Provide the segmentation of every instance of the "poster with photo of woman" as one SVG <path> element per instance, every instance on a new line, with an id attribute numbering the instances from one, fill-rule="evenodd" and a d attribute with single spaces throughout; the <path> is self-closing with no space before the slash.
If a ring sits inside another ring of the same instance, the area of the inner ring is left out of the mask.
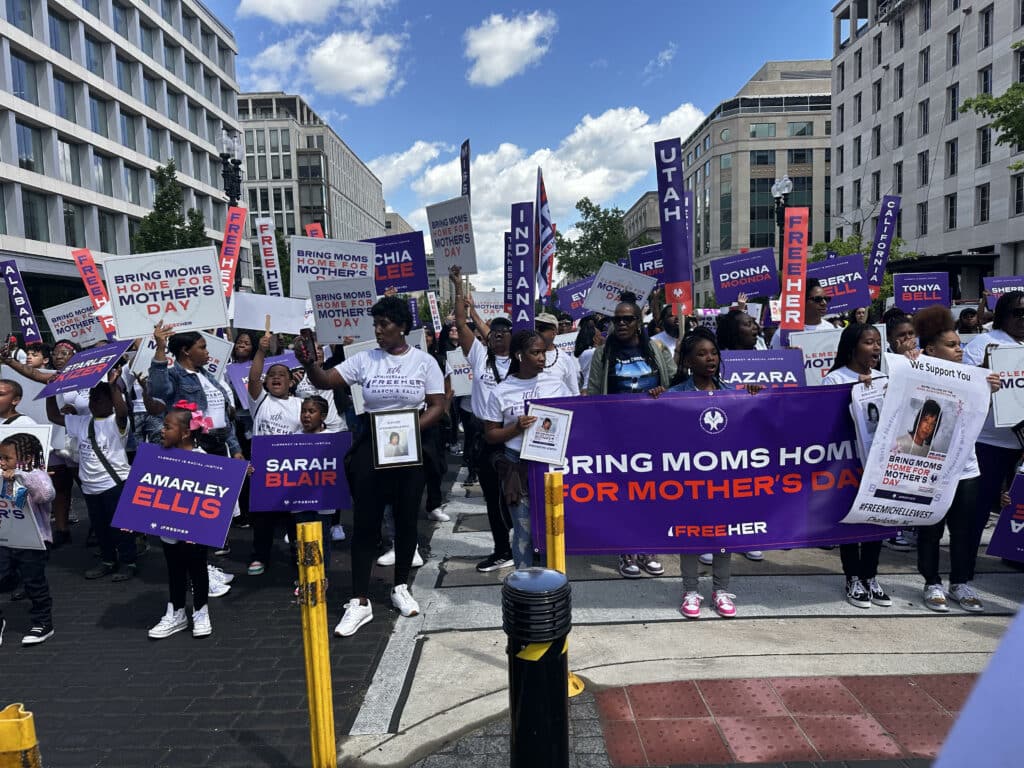
<path id="1" fill-rule="evenodd" d="M 371 415 L 371 432 L 374 450 L 374 466 L 379 469 L 421 465 L 422 461 L 420 434 L 418 424 L 418 411 L 414 410 L 376 412 Z"/>

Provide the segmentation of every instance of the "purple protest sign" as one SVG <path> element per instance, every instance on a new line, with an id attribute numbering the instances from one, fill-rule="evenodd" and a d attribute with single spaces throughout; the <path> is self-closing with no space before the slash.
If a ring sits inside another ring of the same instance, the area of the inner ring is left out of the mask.
<path id="1" fill-rule="evenodd" d="M 513 204 L 511 217 L 512 231 L 511 235 L 512 265 L 511 275 L 512 289 L 512 303 L 511 312 L 512 330 L 534 329 L 534 283 L 535 275 L 534 262 L 535 240 L 534 203 L 529 202 Z"/>
<path id="2" fill-rule="evenodd" d="M 829 314 L 870 306 L 871 302 L 869 285 L 864 273 L 864 263 L 862 254 L 854 254 L 846 257 L 838 257 L 807 264 L 807 279 L 818 279 L 825 294 L 831 298 L 828 308 Z"/>
<path id="3" fill-rule="evenodd" d="M 868 263 L 867 275 L 871 299 L 877 298 L 880 293 L 892 242 L 895 235 L 897 220 L 901 203 L 901 197 L 897 195 L 883 195 L 880 213 L 878 217 L 872 250 Z"/>
<path id="4" fill-rule="evenodd" d="M 661 242 L 652 244 L 629 249 L 629 264 L 623 266 L 645 275 L 654 277 L 658 280 L 655 289 L 665 286 L 665 266 Z"/>
<path id="5" fill-rule="evenodd" d="M 679 137 L 654 143 L 655 150 L 659 219 L 665 268 L 666 303 L 680 307 L 682 314 L 690 314 L 693 307 L 692 244 L 692 227 L 690 221 L 693 209 L 692 194 L 684 191 L 681 144 Z"/>
<path id="6" fill-rule="evenodd" d="M 412 327 L 414 330 L 422 327 L 422 323 L 419 312 L 418 301 L 416 297 L 409 297 L 408 300 L 409 308 L 412 318 Z"/>
<path id="7" fill-rule="evenodd" d="M 571 315 L 575 322 L 588 314 L 588 310 L 584 307 L 584 300 L 594 280 L 593 276 L 569 284 L 556 290 L 557 302 L 558 309 Z"/>
<path id="8" fill-rule="evenodd" d="M 133 339 L 113 342 L 81 351 L 72 356 L 65 366 L 39 393 L 34 399 L 41 399 L 78 390 L 91 388 L 101 381 L 135 341 Z"/>
<path id="9" fill-rule="evenodd" d="M 163 448 L 153 443 L 141 443 L 139 447 L 118 503 L 112 523 L 112 527 L 220 548 L 225 542 L 235 506 L 247 471 L 247 461 L 202 452 Z"/>
<path id="10" fill-rule="evenodd" d="M 801 351 L 796 349 L 758 350 L 721 350 L 721 375 L 724 383 L 730 388 L 743 389 L 750 385 L 774 388 L 795 387 L 804 387 L 806 382 L 803 357 Z"/>
<path id="11" fill-rule="evenodd" d="M 242 408 L 249 409 L 248 384 L 248 379 L 251 366 L 249 362 L 228 364 L 226 372 Z M 273 364 L 283 364 L 292 369 L 301 367 L 292 351 L 288 351 L 280 355 L 264 358 L 263 376 Z"/>
<path id="12" fill-rule="evenodd" d="M 991 537 L 986 554 L 1019 562 L 1024 562 L 1024 477 L 1016 473 L 1010 488 L 1010 504 L 1002 510 Z"/>
<path id="13" fill-rule="evenodd" d="M 982 278 L 984 288 L 989 294 L 987 298 L 987 306 L 989 310 L 994 310 L 996 304 L 1001 294 L 1013 291 L 1024 291 L 1024 276 L 991 276 Z"/>
<path id="14" fill-rule="evenodd" d="M 835 386 L 816 389 L 769 389 L 752 396 L 746 392 L 668 393 L 655 400 L 628 395 L 555 399 L 538 401 L 574 412 L 564 468 L 565 540 L 568 554 L 616 553 L 621 551 L 694 553 L 806 547 L 883 539 L 893 531 L 879 526 L 839 524 L 855 499 L 862 468 L 856 454 L 854 425 L 849 411 L 851 386 Z M 543 475 L 548 466 L 531 462 L 529 485 L 534 543 L 542 548 L 545 539 Z M 609 424 L 630 424 L 629 430 L 609 430 Z"/>
<path id="15" fill-rule="evenodd" d="M 914 313 L 926 307 L 935 305 L 950 306 L 949 272 L 927 272 L 925 273 L 894 273 L 893 278 L 893 292 L 896 307 L 909 314 Z"/>
<path id="16" fill-rule="evenodd" d="M 13 260 L 0 261 L 0 271 L 7 287 L 11 309 L 18 327 L 23 336 L 25 343 L 35 343 L 43 341 L 17 262 Z"/>
<path id="17" fill-rule="evenodd" d="M 300 434 L 253 437 L 252 442 L 252 460 L 253 472 L 250 482 L 250 510 L 254 512 L 330 510 L 351 508 L 351 498 L 342 462 L 342 458 L 351 446 L 352 436 L 351 432 Z"/>
<path id="18" fill-rule="evenodd" d="M 711 260 L 711 268 L 715 299 L 719 305 L 727 305 L 737 300 L 740 293 L 746 294 L 748 298 L 769 297 L 779 293 L 779 281 L 775 253 L 772 248 L 765 248 Z"/>
<path id="19" fill-rule="evenodd" d="M 376 249 L 374 274 L 376 288 L 379 295 L 383 295 L 387 289 L 393 288 L 399 292 L 425 291 L 430 289 L 426 261 L 424 239 L 422 231 L 417 231 L 366 239 L 364 242 L 373 243 Z"/>
<path id="20" fill-rule="evenodd" d="M 504 281 L 504 306 L 506 313 L 511 313 L 513 298 L 513 270 L 512 259 L 511 232 L 504 232 L 504 269 L 503 273 Z"/>

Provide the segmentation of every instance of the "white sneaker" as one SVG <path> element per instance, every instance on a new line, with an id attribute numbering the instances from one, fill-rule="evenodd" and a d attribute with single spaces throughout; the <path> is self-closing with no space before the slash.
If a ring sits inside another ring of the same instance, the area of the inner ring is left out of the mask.
<path id="1" fill-rule="evenodd" d="M 225 595 L 230 591 L 231 587 L 230 585 L 222 581 L 209 580 L 208 597 L 220 597 Z"/>
<path id="2" fill-rule="evenodd" d="M 759 562 L 764 560 L 764 555 L 762 551 L 749 551 L 744 553 L 744 555 L 749 561 Z"/>
<path id="3" fill-rule="evenodd" d="M 225 584 L 229 584 L 234 580 L 235 575 L 224 571 L 218 567 L 210 565 L 207 566 L 208 576 L 211 581 L 217 581 Z"/>
<path id="4" fill-rule="evenodd" d="M 212 632 L 212 627 L 209 616 L 208 610 L 208 606 L 204 605 L 203 607 L 193 612 L 193 627 L 192 631 L 193 637 L 198 638 L 209 636 Z"/>
<path id="5" fill-rule="evenodd" d="M 396 556 L 394 546 L 377 558 L 376 563 L 380 566 L 393 566 L 395 562 Z"/>
<path id="6" fill-rule="evenodd" d="M 343 637 L 351 636 L 361 627 L 368 622 L 372 620 L 373 616 L 372 608 L 368 601 L 366 606 L 360 605 L 358 598 L 354 598 L 345 604 L 345 613 L 335 628 L 334 633 L 336 636 Z"/>
<path id="7" fill-rule="evenodd" d="M 713 565 L 713 554 L 709 553 L 699 555 L 699 562 L 705 565 Z"/>
<path id="8" fill-rule="evenodd" d="M 346 535 L 343 526 L 339 524 L 331 527 L 331 537 L 333 541 L 345 541 Z"/>
<path id="9" fill-rule="evenodd" d="M 428 518 L 431 520 L 441 522 L 448 522 L 452 518 L 444 511 L 443 507 L 439 507 L 428 512 Z"/>
<path id="10" fill-rule="evenodd" d="M 424 561 L 419 552 L 417 547 L 414 551 L 414 553 L 411 565 L 413 568 L 424 566 Z"/>
<path id="11" fill-rule="evenodd" d="M 397 586 L 392 590 L 391 597 L 392 602 L 395 608 L 399 610 L 402 616 L 409 617 L 418 615 L 420 610 L 418 604 L 409 591 L 407 586 L 403 584 Z"/>
<path id="12" fill-rule="evenodd" d="M 188 627 L 188 620 L 184 608 L 177 610 L 174 609 L 172 604 L 168 603 L 165 615 L 161 618 L 159 622 L 148 631 L 148 636 L 152 639 L 162 639 L 185 629 Z"/>

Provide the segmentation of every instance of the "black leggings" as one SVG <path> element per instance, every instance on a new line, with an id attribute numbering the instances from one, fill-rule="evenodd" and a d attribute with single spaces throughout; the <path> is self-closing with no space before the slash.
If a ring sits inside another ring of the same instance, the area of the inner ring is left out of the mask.
<path id="1" fill-rule="evenodd" d="M 460 406 L 458 413 L 462 422 L 465 436 L 463 454 L 463 466 L 467 467 L 470 474 L 478 473 L 478 438 L 482 424 L 475 418 L 471 412 L 463 410 Z"/>
<path id="2" fill-rule="evenodd" d="M 881 541 L 870 541 L 860 543 L 844 544 L 840 546 L 840 554 L 844 573 L 847 578 L 855 577 L 865 582 L 876 577 L 881 548 Z"/>
<path id="3" fill-rule="evenodd" d="M 972 540 L 972 526 L 976 515 L 979 478 L 970 478 L 959 481 L 951 507 L 943 519 L 937 523 L 918 528 L 917 563 L 919 572 L 924 578 L 926 585 L 941 584 L 942 580 L 939 571 L 939 558 L 940 542 L 945 528 L 949 527 L 950 539 L 949 549 L 950 557 L 950 584 L 966 583 L 973 580 L 978 550 Z"/>
<path id="4" fill-rule="evenodd" d="M 488 519 L 494 544 L 494 553 L 505 554 L 511 552 L 509 533 L 512 527 L 512 520 L 500 490 L 500 482 L 492 461 L 493 454 L 504 452 L 504 445 L 492 445 L 478 439 L 479 449 L 476 455 L 478 463 L 478 477 L 486 503 Z M 481 424 L 477 422 L 478 434 L 482 434 Z"/>
<path id="5" fill-rule="evenodd" d="M 184 542 L 168 543 L 162 542 L 167 567 L 170 602 L 176 611 L 185 608 L 188 585 L 191 580 L 193 603 L 193 610 L 198 610 L 208 603 L 209 581 L 207 567 L 207 546 Z"/>

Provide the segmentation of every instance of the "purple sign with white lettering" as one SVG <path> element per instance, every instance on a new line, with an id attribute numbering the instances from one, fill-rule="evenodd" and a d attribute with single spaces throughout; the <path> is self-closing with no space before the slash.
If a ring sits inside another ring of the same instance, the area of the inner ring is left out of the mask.
<path id="1" fill-rule="evenodd" d="M 289 512 L 322 511 L 351 508 L 351 499 L 342 461 L 352 443 L 352 434 L 348 432 L 322 433 L 263 436 L 257 436 L 252 439 L 252 460 L 253 472 L 250 482 L 250 510 L 254 512 L 285 511 Z"/>
<path id="2" fill-rule="evenodd" d="M 1003 509 L 993 531 L 986 554 L 1019 562 L 1024 562 L 1024 477 L 1020 474 L 1016 474 L 1010 488 L 1010 505 Z"/>
<path id="3" fill-rule="evenodd" d="M 802 387 L 806 385 L 803 357 L 801 351 L 796 349 L 756 350 L 721 350 L 721 368 L 720 377 L 729 388 L 743 389 L 749 386 L 760 386 L 774 388 Z"/>
<path id="4" fill-rule="evenodd" d="M 856 455 L 854 425 L 849 411 L 851 386 L 835 386 L 815 389 L 767 389 L 753 396 L 745 392 L 711 392 L 667 393 L 656 399 L 626 395 L 552 399 L 539 402 L 574 412 L 564 471 L 565 542 L 568 554 L 737 551 L 808 547 L 883 539 L 893 531 L 879 526 L 840 524 L 855 497 L 863 469 Z M 532 463 L 529 480 L 533 542 L 542 549 L 545 539 L 545 491 L 543 477 L 548 465 Z M 628 430 L 609 430 L 608 424 L 630 424 Z"/>
<path id="5" fill-rule="evenodd" d="M 658 281 L 655 286 L 655 290 L 664 286 L 665 267 L 661 242 L 629 249 L 629 265 L 622 265 L 634 271 L 648 276 L 655 277 Z"/>
<path id="6" fill-rule="evenodd" d="M 737 300 L 740 293 L 744 293 L 748 298 L 769 297 L 779 293 L 779 282 L 775 252 L 771 247 L 711 260 L 711 270 L 715 299 L 719 305 L 727 305 Z"/>
<path id="7" fill-rule="evenodd" d="M 120 497 L 112 523 L 112 527 L 220 548 L 225 542 L 237 500 L 247 472 L 248 462 L 203 452 L 163 448 L 155 444 L 141 443 Z"/>
<path id="8" fill-rule="evenodd" d="M 949 272 L 928 272 L 926 273 L 894 273 L 893 278 L 893 290 L 895 306 L 910 315 L 926 307 L 935 305 L 950 306 Z"/>
<path id="9" fill-rule="evenodd" d="M 534 204 L 530 202 L 512 204 L 511 220 L 512 230 L 511 236 L 512 264 L 511 278 L 512 290 L 511 323 L 513 331 L 528 329 L 533 331 L 535 310 L 534 300 L 535 270 L 535 234 Z"/>
<path id="10" fill-rule="evenodd" d="M 893 239 L 895 236 L 897 220 L 901 203 L 901 197 L 897 195 L 884 195 L 882 199 L 880 213 L 878 217 L 871 255 L 868 261 L 867 275 L 871 298 L 877 298 L 880 292 Z"/>
<path id="11" fill-rule="evenodd" d="M 590 312 L 583 305 L 587 294 L 595 278 L 592 276 L 556 289 L 557 308 L 571 315 L 574 321 L 578 321 Z"/>
<path id="12" fill-rule="evenodd" d="M 871 303 L 869 285 L 864 273 L 864 263 L 862 254 L 854 254 L 849 256 L 832 258 L 807 264 L 807 279 L 818 279 L 825 294 L 831 298 L 827 311 L 829 315 L 862 307 L 868 307 Z"/>
<path id="13" fill-rule="evenodd" d="M 104 379 L 110 370 L 133 344 L 135 340 L 127 339 L 80 351 L 73 356 L 64 367 L 39 393 L 34 399 L 41 399 L 78 390 L 91 388 Z"/>
<path id="14" fill-rule="evenodd" d="M 375 283 L 378 295 L 383 295 L 387 289 L 393 288 L 400 293 L 430 290 L 427 268 L 423 232 L 416 231 L 363 240 L 375 245 Z"/>
<path id="15" fill-rule="evenodd" d="M 242 408 L 249 409 L 248 378 L 251 366 L 249 362 L 228 364 L 226 372 Z M 289 351 L 282 354 L 264 359 L 263 373 L 264 377 L 271 366 L 277 364 L 284 364 L 291 370 L 301 367 L 293 351 Z"/>
<path id="16" fill-rule="evenodd" d="M 512 261 L 511 232 L 504 232 L 504 295 L 505 311 L 510 313 L 513 301 L 513 272 Z"/>
<path id="17" fill-rule="evenodd" d="M 42 342 L 42 337 L 18 266 L 15 260 L 0 261 L 0 271 L 8 290 L 11 313 L 16 320 L 16 329 L 21 331 L 25 344 Z"/>
<path id="18" fill-rule="evenodd" d="M 1024 291 L 1024 276 L 993 276 L 982 278 L 984 288 L 989 294 L 987 298 L 987 306 L 989 310 L 994 310 L 996 304 L 1001 294 L 1013 291 Z"/>

